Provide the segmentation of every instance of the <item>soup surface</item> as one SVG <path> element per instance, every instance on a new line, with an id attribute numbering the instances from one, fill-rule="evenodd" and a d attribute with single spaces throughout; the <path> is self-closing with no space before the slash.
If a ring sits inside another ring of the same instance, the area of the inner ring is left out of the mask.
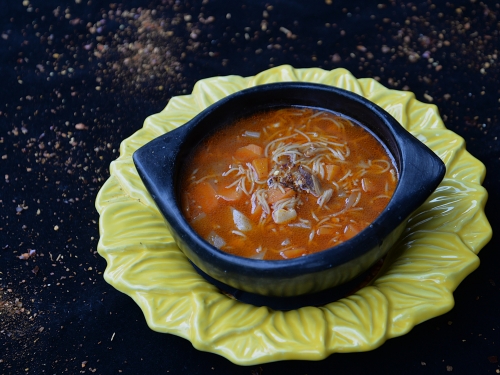
<path id="1" fill-rule="evenodd" d="M 388 153 L 376 138 L 361 126 L 333 113 L 309 108 L 291 107 L 266 111 L 241 120 L 216 132 L 195 149 L 183 172 L 181 189 L 183 213 L 196 232 L 216 247 L 226 252 L 245 257 L 270 260 L 289 259 L 324 250 L 348 240 L 370 224 L 387 205 L 397 184 L 397 172 Z"/>

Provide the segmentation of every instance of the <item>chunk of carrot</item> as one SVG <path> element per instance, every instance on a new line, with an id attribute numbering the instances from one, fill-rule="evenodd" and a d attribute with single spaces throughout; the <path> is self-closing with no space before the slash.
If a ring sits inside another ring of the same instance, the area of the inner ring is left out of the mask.
<path id="1" fill-rule="evenodd" d="M 282 189 L 274 188 L 273 189 L 269 189 L 267 192 L 267 198 L 266 200 L 268 204 L 272 204 L 280 200 L 293 197 L 296 194 L 294 190 L 289 188 L 284 188 L 285 192 L 284 193 L 280 190 Z"/>
<path id="2" fill-rule="evenodd" d="M 269 171 L 268 170 L 268 159 L 264 157 L 265 158 L 258 158 L 253 160 L 252 163 L 253 167 L 254 167 L 257 174 L 258 179 L 260 180 L 265 179 L 268 175 Z"/>
<path id="3" fill-rule="evenodd" d="M 327 180 L 331 181 L 338 175 L 340 171 L 340 167 L 337 165 L 332 164 L 328 164 L 325 168 L 326 168 L 327 176 Z"/>
<path id="4" fill-rule="evenodd" d="M 263 155 L 263 151 L 262 147 L 259 146 L 254 144 L 249 144 L 249 145 L 241 147 L 237 149 L 234 155 L 236 159 L 247 162 L 249 162 L 253 160 L 262 156 Z"/>
<path id="5" fill-rule="evenodd" d="M 216 208 L 218 204 L 217 199 L 217 194 L 215 190 L 211 184 L 206 181 L 202 181 L 194 186 L 190 191 L 190 195 L 194 201 L 196 205 L 200 206 L 203 212 L 208 213 L 212 211 Z"/>
<path id="6" fill-rule="evenodd" d="M 223 186 L 219 186 L 217 190 L 217 197 L 224 199 L 226 201 L 237 201 L 242 197 L 242 193 L 236 186 L 230 187 L 232 188 L 227 188 Z"/>

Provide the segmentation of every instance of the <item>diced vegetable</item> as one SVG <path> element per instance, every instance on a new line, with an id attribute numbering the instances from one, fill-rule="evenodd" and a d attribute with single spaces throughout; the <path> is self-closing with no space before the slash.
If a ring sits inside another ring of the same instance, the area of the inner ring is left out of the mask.
<path id="1" fill-rule="evenodd" d="M 268 159 L 266 158 L 257 158 L 252 161 L 252 164 L 255 169 L 257 176 L 259 180 L 265 179 L 268 175 L 269 171 L 268 170 Z"/>
<path id="2" fill-rule="evenodd" d="M 233 221 L 237 228 L 241 231 L 248 231 L 252 229 L 252 225 L 251 222 L 244 214 L 237 210 L 231 207 Z"/>
<path id="3" fill-rule="evenodd" d="M 262 147 L 259 146 L 254 144 L 249 144 L 249 145 L 241 147 L 240 148 L 236 150 L 235 155 L 234 155 L 236 159 L 247 162 L 251 162 L 253 160 L 262 156 L 263 155 L 263 151 Z"/>
<path id="4" fill-rule="evenodd" d="M 222 185 L 218 187 L 217 192 L 217 197 L 224 199 L 226 201 L 238 201 L 242 196 L 242 192 L 235 186 L 228 188 L 224 187 Z"/>
<path id="5" fill-rule="evenodd" d="M 269 189 L 267 193 L 267 198 L 266 200 L 268 204 L 272 204 L 278 201 L 286 198 L 290 198 L 294 197 L 296 193 L 293 189 L 287 188 L 284 189 L 285 193 L 283 193 L 280 189 L 276 188 L 272 188 L 274 189 Z"/>
<path id="6" fill-rule="evenodd" d="M 218 205 L 217 198 L 217 194 L 215 190 L 211 184 L 207 181 L 203 181 L 193 186 L 190 192 L 190 196 L 194 199 L 196 205 L 201 207 L 201 210 L 206 213 L 213 211 Z"/>
<path id="7" fill-rule="evenodd" d="M 226 241 L 221 237 L 219 235 L 212 231 L 213 232 L 210 232 L 206 239 L 208 242 L 217 248 L 219 248 L 219 249 L 226 245 Z"/>
<path id="8" fill-rule="evenodd" d="M 272 214 L 273 221 L 278 224 L 283 224 L 289 222 L 293 220 L 297 217 L 297 212 L 293 209 L 287 209 L 279 208 L 281 209 L 274 210 Z"/>

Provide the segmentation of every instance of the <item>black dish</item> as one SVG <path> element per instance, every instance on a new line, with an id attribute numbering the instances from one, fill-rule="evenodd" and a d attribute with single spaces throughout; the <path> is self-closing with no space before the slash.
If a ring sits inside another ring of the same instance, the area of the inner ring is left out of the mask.
<path id="1" fill-rule="evenodd" d="M 366 271 L 343 284 L 317 292 L 293 296 L 284 297 L 278 296 L 269 296 L 247 292 L 234 288 L 215 279 L 209 276 L 193 264 L 194 269 L 209 282 L 231 298 L 233 298 L 245 303 L 253 305 L 257 307 L 266 306 L 274 310 L 278 310 L 285 311 L 297 309 L 306 306 L 322 306 L 347 296 L 355 292 L 365 285 L 369 284 L 380 270 L 383 264 L 384 259 L 382 259 Z"/>
<path id="2" fill-rule="evenodd" d="M 217 281 L 243 291 L 263 296 L 290 297 L 319 292 L 345 283 L 364 273 L 388 252 L 404 230 L 407 217 L 427 199 L 441 181 L 445 173 L 445 165 L 433 152 L 409 133 L 390 115 L 375 104 L 356 94 L 329 86 L 308 83 L 287 82 L 258 86 L 235 93 L 215 103 L 183 126 L 159 137 L 142 147 L 134 153 L 133 159 L 140 176 L 166 220 L 167 225 L 180 249 L 198 269 Z M 181 213 L 178 184 L 180 172 L 192 149 L 205 137 L 232 120 L 267 107 L 302 106 L 324 109 L 343 114 L 361 124 L 378 137 L 392 155 L 399 174 L 399 182 L 392 198 L 383 212 L 371 225 L 346 242 L 321 252 L 294 259 L 275 261 L 254 260 L 228 254 L 214 247 L 199 236 L 190 226 Z"/>

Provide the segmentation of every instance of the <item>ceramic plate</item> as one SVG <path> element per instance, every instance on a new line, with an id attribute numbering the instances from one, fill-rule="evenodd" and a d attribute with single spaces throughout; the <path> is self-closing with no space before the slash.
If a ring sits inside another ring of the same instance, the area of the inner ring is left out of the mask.
<path id="1" fill-rule="evenodd" d="M 173 97 L 163 111 L 147 118 L 143 127 L 120 145 L 120 157 L 110 165 L 111 175 L 97 195 L 96 207 L 100 215 L 100 239 L 97 250 L 108 261 L 104 279 L 117 289 L 133 298 L 142 310 L 151 329 L 180 336 L 190 340 L 195 348 L 221 355 L 237 364 L 252 365 L 281 360 L 320 360 L 336 352 L 355 352 L 371 350 L 383 344 L 385 340 L 405 334 L 417 324 L 449 311 L 454 305 L 453 292 L 460 282 L 479 265 L 478 252 L 491 239 L 491 228 L 484 214 L 487 192 L 481 185 L 485 174 L 485 166 L 466 151 L 464 140 L 456 134 L 446 129 L 435 106 L 417 101 L 412 93 L 388 89 L 372 79 L 357 79 L 346 70 L 296 69 L 289 66 L 280 66 L 251 77 L 231 76 L 210 78 L 197 82 L 191 95 Z M 349 296 L 321 307 L 306 307 L 284 312 L 250 305 L 231 299 L 203 279 L 193 268 L 174 242 L 159 211 L 140 180 L 132 160 L 133 152 L 151 140 L 185 123 L 217 100 L 242 89 L 266 83 L 283 81 L 302 81 L 326 84 L 350 90 L 376 103 L 392 115 L 409 131 L 434 151 L 446 164 L 447 172 L 441 184 L 423 205 L 409 218 L 407 228 L 397 245 L 392 249 L 376 279 L 369 285 Z"/>

